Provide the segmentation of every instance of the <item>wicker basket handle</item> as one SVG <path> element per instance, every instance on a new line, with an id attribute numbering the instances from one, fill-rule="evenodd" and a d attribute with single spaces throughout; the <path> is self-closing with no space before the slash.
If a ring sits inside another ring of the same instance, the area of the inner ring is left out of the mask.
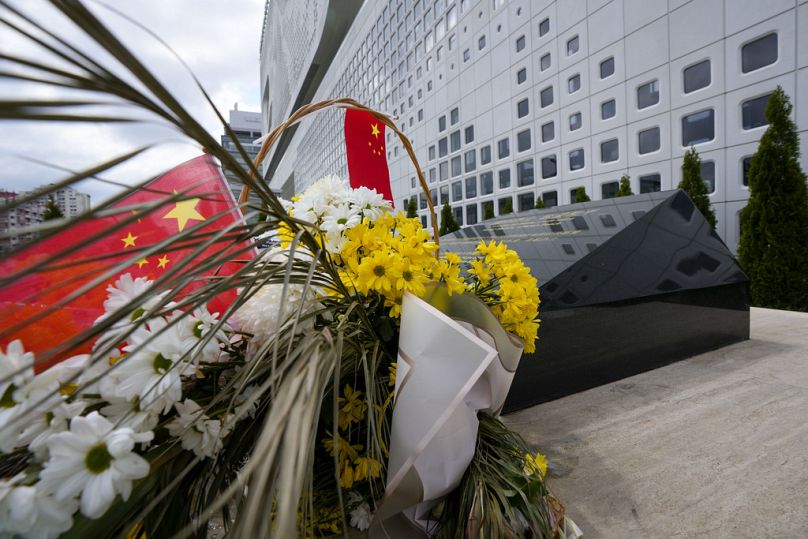
<path id="1" fill-rule="evenodd" d="M 298 109 L 286 120 L 271 130 L 264 140 L 254 162 L 257 168 L 262 163 L 272 146 L 286 129 L 295 124 L 305 117 L 315 112 L 332 107 L 357 109 L 368 112 L 391 129 L 400 139 L 415 168 L 419 181 L 427 200 L 432 224 L 434 241 L 439 245 L 439 240 L 436 214 L 430 193 L 422 171 L 416 158 L 414 150 L 409 140 L 402 131 L 398 129 L 391 117 L 364 105 L 350 98 L 337 98 L 304 105 Z M 250 193 L 249 186 L 245 185 L 239 198 L 239 205 L 247 202 Z"/>

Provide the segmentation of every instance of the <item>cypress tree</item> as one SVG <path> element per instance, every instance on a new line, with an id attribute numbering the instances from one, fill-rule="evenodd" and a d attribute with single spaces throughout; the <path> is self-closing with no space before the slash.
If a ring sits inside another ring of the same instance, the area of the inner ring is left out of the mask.
<path id="1" fill-rule="evenodd" d="M 536 210 L 537 209 L 541 209 L 545 208 L 545 205 L 543 200 L 541 197 L 537 197 L 535 205 Z"/>
<path id="2" fill-rule="evenodd" d="M 415 200 L 416 199 L 412 198 L 408 201 L 406 213 L 407 218 L 412 218 L 417 217 L 417 209 L 416 205 Z"/>
<path id="3" fill-rule="evenodd" d="M 505 215 L 513 213 L 513 209 L 512 198 L 508 197 L 505 202 L 503 206 L 503 208 L 501 212 L 501 215 Z"/>
<path id="4" fill-rule="evenodd" d="M 576 189 L 575 203 L 587 202 L 592 199 L 586 194 L 585 187 L 581 186 Z"/>
<path id="5" fill-rule="evenodd" d="M 624 174 L 620 179 L 619 189 L 616 196 L 619 197 L 630 196 L 635 195 L 631 189 L 630 176 Z"/>
<path id="6" fill-rule="evenodd" d="M 439 235 L 444 235 L 460 229 L 460 227 L 454 217 L 454 216 L 451 208 L 447 200 L 442 208 L 441 213 L 441 224 L 439 230 Z"/>
<path id="7" fill-rule="evenodd" d="M 57 204 L 52 196 L 49 196 L 42 217 L 43 221 L 63 218 L 64 216 L 61 210 Z"/>
<path id="8" fill-rule="evenodd" d="M 716 219 L 707 194 L 707 188 L 701 176 L 701 161 L 697 152 L 693 146 L 684 155 L 682 167 L 682 179 L 678 185 L 678 188 L 684 190 L 689 196 L 697 208 L 714 229 L 716 225 Z"/>
<path id="9" fill-rule="evenodd" d="M 765 111 L 769 126 L 760 141 L 758 149 L 751 162 L 749 173 L 750 199 L 740 215 L 741 233 L 738 249 L 738 260 L 749 277 L 752 303 L 757 306 L 782 309 L 808 311 L 808 190 L 806 186 L 806 176 L 799 166 L 799 137 L 795 123 L 791 120 L 792 104 L 779 85 L 769 99 Z"/>

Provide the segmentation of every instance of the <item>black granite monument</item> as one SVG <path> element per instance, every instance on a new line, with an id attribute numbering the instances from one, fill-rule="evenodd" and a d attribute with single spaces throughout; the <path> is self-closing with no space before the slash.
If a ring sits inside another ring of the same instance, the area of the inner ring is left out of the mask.
<path id="1" fill-rule="evenodd" d="M 442 250 L 469 256 L 480 239 L 503 241 L 518 252 L 539 282 L 541 296 L 539 340 L 535 354 L 526 354 L 522 359 L 506 404 L 506 411 L 516 410 L 626 377 L 749 338 L 748 279 L 723 241 L 713 230 L 683 191 L 678 190 L 602 200 L 502 216 L 440 238 Z"/>

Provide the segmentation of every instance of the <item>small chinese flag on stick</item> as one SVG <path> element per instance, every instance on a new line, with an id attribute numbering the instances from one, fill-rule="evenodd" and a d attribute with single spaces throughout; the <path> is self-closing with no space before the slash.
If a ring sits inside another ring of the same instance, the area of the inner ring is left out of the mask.
<path id="1" fill-rule="evenodd" d="M 348 108 L 345 114 L 345 132 L 346 150 L 350 184 L 352 188 L 365 187 L 376 190 L 385 200 L 393 201 L 386 155 L 385 132 L 385 124 L 368 112 Z"/>

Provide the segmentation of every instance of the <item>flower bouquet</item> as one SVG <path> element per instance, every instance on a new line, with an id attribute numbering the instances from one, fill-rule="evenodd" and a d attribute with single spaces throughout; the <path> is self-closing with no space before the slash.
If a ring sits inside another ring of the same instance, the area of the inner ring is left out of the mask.
<path id="1" fill-rule="evenodd" d="M 106 286 L 107 296 L 93 325 L 36 358 L 19 339 L 0 350 L 0 537 L 204 537 L 212 520 L 236 537 L 334 536 L 361 533 L 379 537 L 575 537 L 580 533 L 545 487 L 546 461 L 497 419 L 523 349 L 534 350 L 538 326 L 538 285 L 516 253 L 500 243 L 481 243 L 469 261 L 439 250 L 439 242 L 414 219 L 406 218 L 373 190 L 351 188 L 335 177 L 322 178 L 290 202 L 275 198 L 256 169 L 282 131 L 307 115 L 327 107 L 351 107 L 370 112 L 402 138 L 423 185 L 423 177 L 409 143 L 390 118 L 346 98 L 304 106 L 269 134 L 256 162 L 243 167 L 203 129 L 93 14 L 78 2 L 56 4 L 93 44 L 108 52 L 107 67 L 53 30 L 12 9 L 6 24 L 24 38 L 50 46 L 54 61 L 10 57 L 26 70 L 6 75 L 45 85 L 60 84 L 73 91 L 107 95 L 150 115 L 200 144 L 258 196 L 261 205 L 241 204 L 249 219 L 216 232 L 190 226 L 153 246 L 106 256 L 109 267 L 97 268 L 63 300 L 45 314 L 52 314 L 93 286 Z M 213 245 L 220 255 L 200 261 L 198 257 L 153 280 L 123 270 L 158 252 L 186 249 L 202 255 Z M 73 110 L 84 102 L 56 100 L 10 103 L 5 117 L 29 121 L 58 117 L 82 120 Z M 116 215 L 129 224 L 191 195 L 167 192 L 159 203 L 94 208 L 84 219 Z M 80 264 L 57 256 L 0 279 L 0 293 L 36 273 Z M 141 155 L 136 151 L 70 176 L 63 185 L 94 176 Z M 241 245 L 275 233 L 281 247 L 258 253 Z M 75 223 L 62 222 L 42 235 L 77 231 Z M 121 117 L 92 113 L 85 121 L 120 121 Z M 100 230 L 81 240 L 89 245 L 107 232 Z M 215 271 L 225 263 L 238 266 L 230 273 Z M 40 315 L 25 322 L 36 329 Z M 83 345 L 86 353 L 65 355 Z"/>

